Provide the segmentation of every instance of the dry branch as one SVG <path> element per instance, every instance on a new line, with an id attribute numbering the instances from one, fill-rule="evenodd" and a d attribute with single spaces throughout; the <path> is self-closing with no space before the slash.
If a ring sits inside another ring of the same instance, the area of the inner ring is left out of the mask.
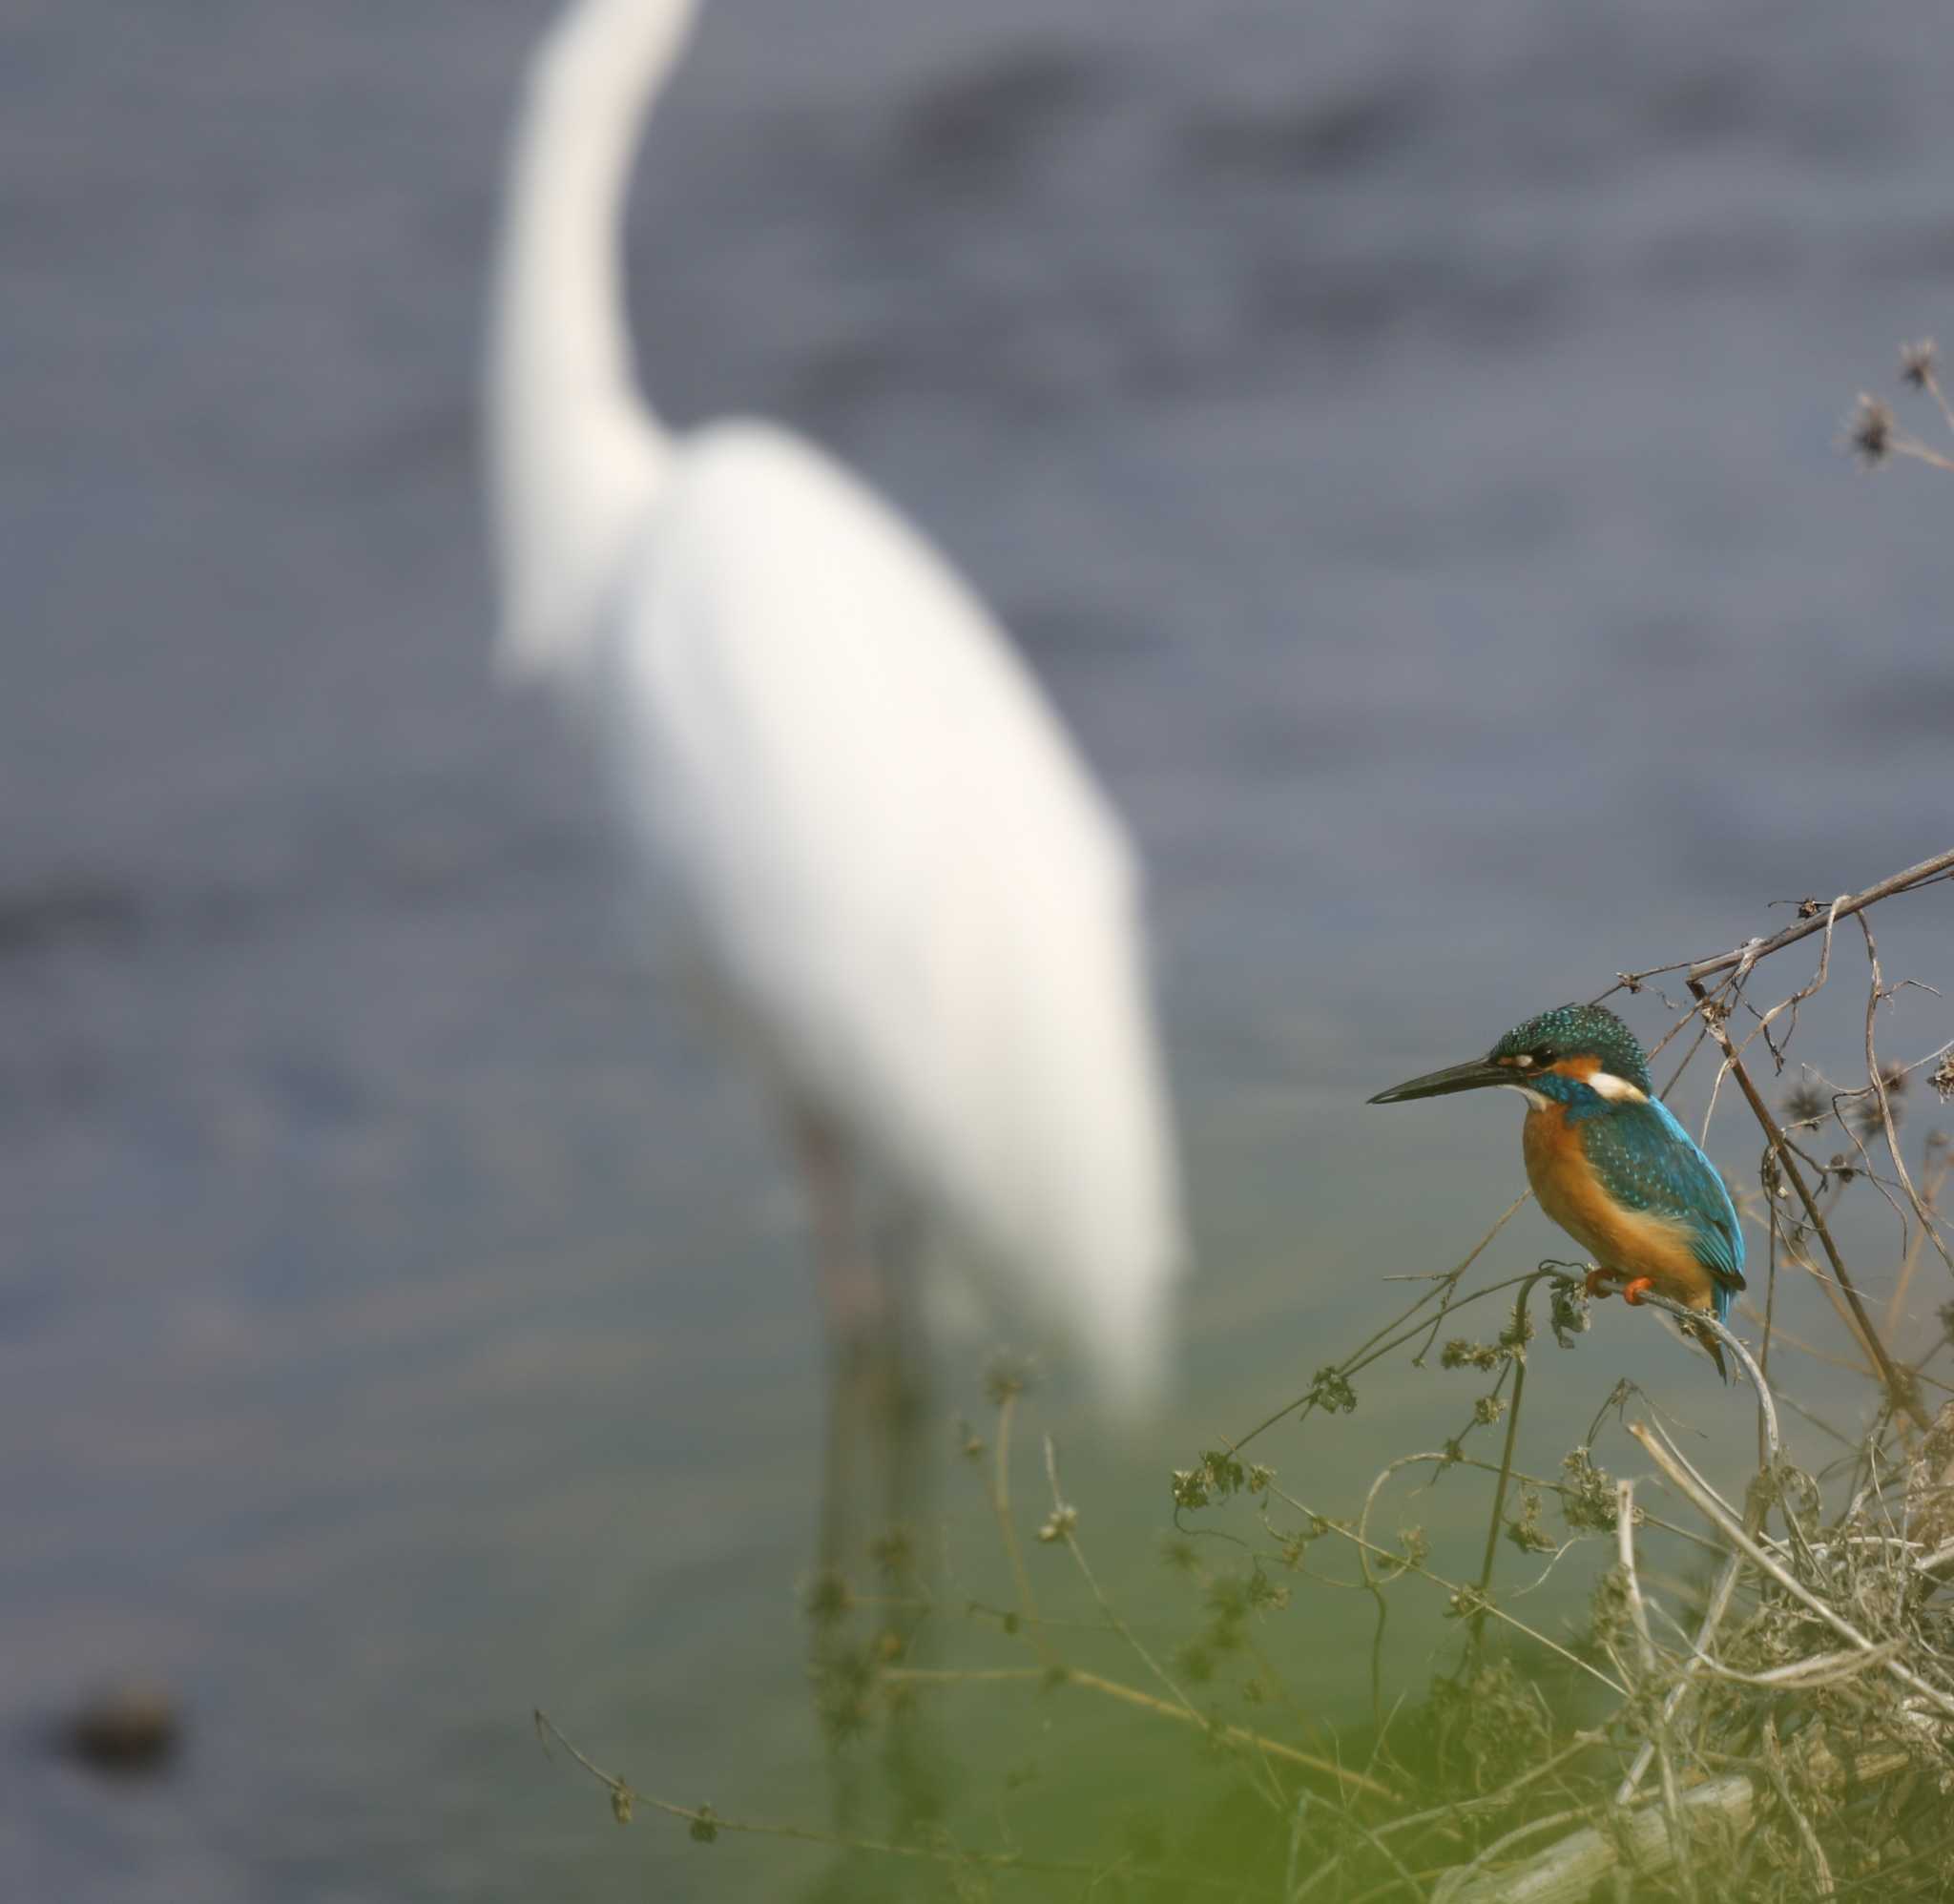
<path id="1" fill-rule="evenodd" d="M 1756 939 L 1729 951 L 1687 966 L 1687 982 L 1696 983 L 1724 971 L 1754 967 L 1757 962 L 1817 932 L 1827 930 L 1836 920 L 1849 917 L 1883 900 L 1954 873 L 1954 850 L 1948 850 L 1893 875 L 1854 895 L 1840 897 L 1832 906 L 1802 920 L 1767 938 Z M 1638 981 L 1652 973 L 1628 975 Z"/>

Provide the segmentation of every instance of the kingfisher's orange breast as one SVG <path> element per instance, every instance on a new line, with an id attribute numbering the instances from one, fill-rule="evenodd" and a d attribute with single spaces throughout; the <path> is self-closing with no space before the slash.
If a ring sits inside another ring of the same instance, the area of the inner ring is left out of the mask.
<path id="1" fill-rule="evenodd" d="M 1578 1127 L 1568 1124 L 1563 1105 L 1552 1101 L 1544 1107 L 1529 1107 L 1522 1133 L 1528 1179 L 1544 1211 L 1587 1249 L 1600 1266 L 1625 1277 L 1649 1276 L 1660 1293 L 1694 1308 L 1712 1308 L 1712 1277 L 1695 1254 L 1686 1224 L 1652 1211 L 1632 1210 L 1610 1197 L 1586 1155 Z"/>

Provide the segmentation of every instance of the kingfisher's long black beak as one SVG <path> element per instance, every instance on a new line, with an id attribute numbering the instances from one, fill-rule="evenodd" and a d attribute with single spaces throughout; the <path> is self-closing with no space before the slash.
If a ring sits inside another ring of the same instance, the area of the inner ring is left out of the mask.
<path id="1" fill-rule="evenodd" d="M 1418 1077 L 1379 1093 L 1367 1101 L 1373 1104 L 1388 1104 L 1510 1084 L 1514 1078 L 1510 1069 L 1481 1058 Z"/>

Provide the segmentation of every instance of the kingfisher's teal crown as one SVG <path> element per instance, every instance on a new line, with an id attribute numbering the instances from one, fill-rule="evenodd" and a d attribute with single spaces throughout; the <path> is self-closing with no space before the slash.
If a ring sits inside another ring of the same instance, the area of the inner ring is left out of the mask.
<path id="1" fill-rule="evenodd" d="M 1649 1093 L 1653 1089 L 1642 1048 L 1626 1023 L 1602 1005 L 1569 1004 L 1526 1021 L 1502 1037 L 1487 1056 L 1493 1063 L 1528 1054 L 1539 1067 L 1574 1056 L 1594 1056 L 1600 1069 Z"/>

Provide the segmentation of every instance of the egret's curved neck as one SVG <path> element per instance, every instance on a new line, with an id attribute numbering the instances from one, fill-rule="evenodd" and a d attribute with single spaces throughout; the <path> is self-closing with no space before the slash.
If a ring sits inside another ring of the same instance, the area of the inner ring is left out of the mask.
<path id="1" fill-rule="evenodd" d="M 668 454 L 660 425 L 635 388 L 620 267 L 622 208 L 642 118 L 682 46 L 693 0 L 575 0 L 533 55 L 513 140 L 490 307 L 486 385 L 488 474 L 502 616 L 499 660 L 514 673 L 560 674 L 582 659 L 630 531 L 655 498 Z"/>

